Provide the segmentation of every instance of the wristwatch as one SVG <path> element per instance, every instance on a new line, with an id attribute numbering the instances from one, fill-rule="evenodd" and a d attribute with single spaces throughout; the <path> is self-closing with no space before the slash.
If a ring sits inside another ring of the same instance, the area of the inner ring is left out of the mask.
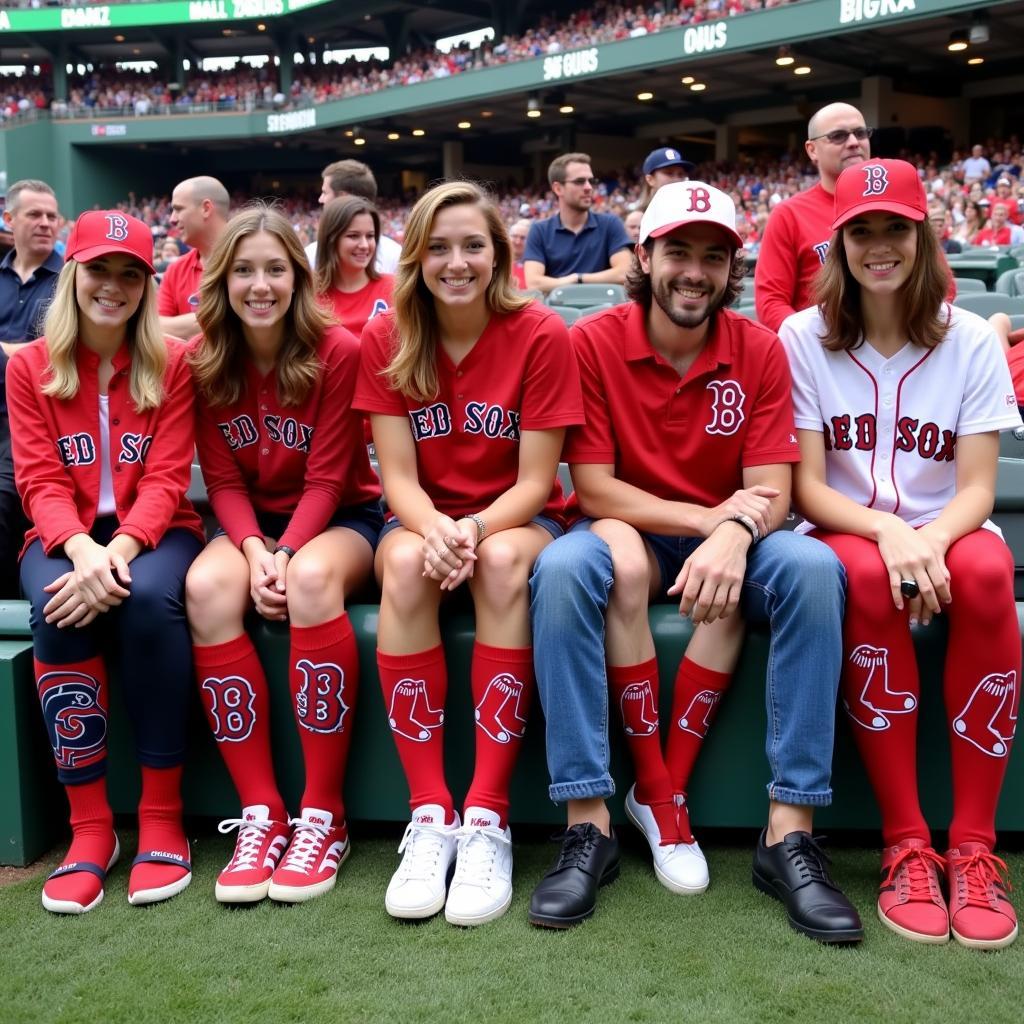
<path id="1" fill-rule="evenodd" d="M 479 514 L 469 514 L 465 517 L 471 520 L 476 524 L 478 531 L 477 543 L 479 543 L 485 536 L 487 528 L 485 521 Z"/>

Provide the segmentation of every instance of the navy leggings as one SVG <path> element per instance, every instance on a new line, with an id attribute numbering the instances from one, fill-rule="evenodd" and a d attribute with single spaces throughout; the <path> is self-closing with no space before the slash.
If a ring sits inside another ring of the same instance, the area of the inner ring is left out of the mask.
<path id="1" fill-rule="evenodd" d="M 47 625 L 41 611 L 51 596 L 42 589 L 73 566 L 62 552 L 47 557 L 38 539 L 28 548 L 21 562 L 22 589 L 31 604 L 30 622 L 36 659 L 50 665 L 71 665 L 101 655 L 120 677 L 124 701 L 133 730 L 139 763 L 157 768 L 181 765 L 185 755 L 187 706 L 194 688 L 191 643 L 184 610 L 184 579 L 191 563 L 202 548 L 200 540 L 186 529 L 170 529 L 155 549 L 142 551 L 131 563 L 130 596 L 83 628 Z M 58 769 L 61 783 L 83 783 L 105 774 L 105 759 L 78 769 Z M 98 519 L 90 535 L 99 543 L 108 544 L 118 524 L 114 517 Z"/>

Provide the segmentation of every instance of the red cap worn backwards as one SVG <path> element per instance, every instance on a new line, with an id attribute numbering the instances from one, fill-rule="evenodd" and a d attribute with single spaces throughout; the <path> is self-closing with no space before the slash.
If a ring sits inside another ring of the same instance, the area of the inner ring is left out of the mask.
<path id="1" fill-rule="evenodd" d="M 69 236 L 66 247 L 66 257 L 82 262 L 113 253 L 125 253 L 138 259 L 150 273 L 154 273 L 153 259 L 153 239 L 150 229 L 141 220 L 118 211 L 86 211 L 79 216 Z"/>
<path id="2" fill-rule="evenodd" d="M 916 221 L 923 221 L 927 214 L 927 201 L 925 191 L 916 167 L 903 160 L 870 160 L 846 168 L 838 177 L 834 199 L 834 219 L 831 230 L 836 230 L 853 218 L 867 212 L 880 211 L 894 213 Z"/>

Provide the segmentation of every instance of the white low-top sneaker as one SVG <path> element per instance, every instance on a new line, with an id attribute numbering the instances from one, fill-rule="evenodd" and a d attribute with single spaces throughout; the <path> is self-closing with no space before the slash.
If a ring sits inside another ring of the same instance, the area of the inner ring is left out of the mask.
<path id="1" fill-rule="evenodd" d="M 501 829 L 499 816 L 487 808 L 468 807 L 465 814 L 465 825 L 459 830 L 456 869 L 445 906 L 445 919 L 452 924 L 467 927 L 483 924 L 502 916 L 509 907 L 512 896 L 512 857 L 511 834 L 507 827 Z"/>
<path id="2" fill-rule="evenodd" d="M 422 805 L 415 809 L 398 849 L 403 858 L 386 891 L 385 906 L 389 916 L 404 919 L 422 919 L 436 914 L 444 907 L 449 870 L 456 855 L 456 849 L 461 823 L 457 812 L 451 825 L 445 825 L 445 809 L 439 805 Z"/>
<path id="3" fill-rule="evenodd" d="M 667 889 L 680 894 L 700 894 L 710 885 L 707 863 L 697 842 L 662 845 L 660 829 L 649 806 L 635 800 L 635 786 L 630 788 L 625 799 L 625 812 L 632 822 L 644 835 L 651 849 L 656 877 Z"/>

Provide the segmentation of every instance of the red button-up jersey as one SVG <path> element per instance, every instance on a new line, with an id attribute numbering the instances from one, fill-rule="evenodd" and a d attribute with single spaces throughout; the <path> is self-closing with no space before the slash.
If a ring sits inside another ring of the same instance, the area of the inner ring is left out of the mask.
<path id="1" fill-rule="evenodd" d="M 76 397 L 65 401 L 41 394 L 50 363 L 45 337 L 23 346 L 10 361 L 7 372 L 7 391 L 17 489 L 33 525 L 26 537 L 25 548 L 38 536 L 48 555 L 77 533 L 88 533 L 94 524 L 100 492 L 99 355 L 78 344 L 76 356 L 80 385 Z M 115 532 L 129 534 L 148 548 L 155 547 L 169 528 L 186 528 L 204 539 L 201 522 L 186 496 L 194 447 L 193 392 L 183 344 L 168 338 L 168 362 L 164 378 L 164 400 L 159 407 L 139 413 L 129 395 L 130 348 L 124 344 L 113 357 L 114 374 L 108 386 L 111 472 L 119 527 Z"/>
<path id="2" fill-rule="evenodd" d="M 210 407 L 201 396 L 197 396 L 197 438 L 200 461 L 214 514 L 231 540 L 239 547 L 248 536 L 263 536 L 256 517 L 257 511 L 291 515 L 291 520 L 277 543 L 297 550 L 324 530 L 337 507 L 365 504 L 380 498 L 380 485 L 371 466 L 363 437 L 362 416 L 351 408 L 359 364 L 359 341 L 338 325 L 325 331 L 317 350 L 323 369 L 300 406 L 284 406 L 277 395 L 276 369 L 264 376 L 248 361 L 246 385 L 238 402 L 228 406 Z"/>

